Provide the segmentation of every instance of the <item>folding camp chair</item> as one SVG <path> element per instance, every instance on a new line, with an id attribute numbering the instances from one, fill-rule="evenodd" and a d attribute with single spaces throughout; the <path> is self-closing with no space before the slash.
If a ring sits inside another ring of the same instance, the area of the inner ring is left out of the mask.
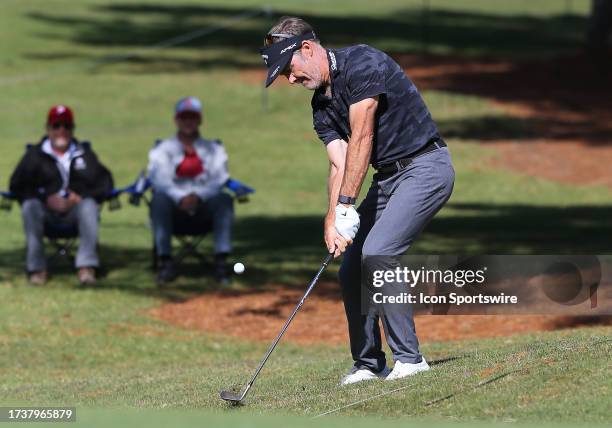
<path id="1" fill-rule="evenodd" d="M 71 254 L 79 234 L 78 227 L 76 224 L 53 223 L 49 221 L 45 221 L 44 228 L 44 235 L 55 250 L 52 259 L 56 257 L 63 257 Z M 0 203 L 0 209 L 7 211 L 11 211 L 13 202 L 17 198 L 10 192 L 0 192 L 2 199 Z"/>
<path id="2" fill-rule="evenodd" d="M 206 260 L 206 255 L 199 250 L 200 245 L 211 231 L 212 225 L 201 224 L 196 221 L 190 221 L 187 217 L 180 216 L 180 221 L 176 221 L 176 216 L 173 226 L 173 235 L 179 243 L 179 249 L 175 254 L 174 259 L 177 264 L 181 262 L 190 256 L 202 261 Z M 131 191 L 130 199 L 130 203 L 135 206 L 139 205 L 142 198 L 150 208 L 151 199 L 146 196 L 147 191 L 152 188 L 152 184 L 142 171 L 134 183 L 134 187 Z M 235 179 L 229 178 L 225 184 L 225 186 L 239 203 L 245 203 L 249 201 L 249 195 L 255 192 L 256 190 Z M 158 264 L 157 249 L 153 238 L 152 253 L 152 267 L 157 270 Z"/>
<path id="3" fill-rule="evenodd" d="M 54 257 L 56 256 L 63 257 L 72 255 L 74 247 L 79 235 L 78 225 L 74 224 L 66 224 L 45 222 L 44 229 L 44 234 L 52 246 L 54 247 L 55 251 Z"/>
<path id="4" fill-rule="evenodd" d="M 57 257 L 64 257 L 71 256 L 79 236 L 78 224 L 69 224 L 58 222 L 54 222 L 46 221 L 44 225 L 44 236 L 55 251 L 51 259 L 52 260 Z M 104 202 L 107 204 L 109 210 L 114 211 L 121 207 L 119 196 L 124 193 L 132 193 L 135 183 L 123 188 L 113 189 L 107 196 Z M 4 191 L 0 191 L 0 210 L 10 211 L 16 198 L 12 192 Z"/>

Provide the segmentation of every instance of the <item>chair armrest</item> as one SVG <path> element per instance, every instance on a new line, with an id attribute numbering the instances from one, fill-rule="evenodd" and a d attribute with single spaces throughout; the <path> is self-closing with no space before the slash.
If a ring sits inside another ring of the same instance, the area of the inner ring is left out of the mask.
<path id="1" fill-rule="evenodd" d="M 255 189 L 248 186 L 236 179 L 231 178 L 224 184 L 230 191 L 234 193 L 234 195 L 239 202 L 248 202 L 248 195 L 255 192 Z"/>
<path id="2" fill-rule="evenodd" d="M 147 191 L 151 188 L 152 184 L 150 180 L 149 180 L 142 172 L 127 192 L 130 194 L 129 199 L 130 204 L 135 206 L 139 206 L 141 200 L 144 196 Z"/>
<path id="3" fill-rule="evenodd" d="M 151 182 L 144 174 L 144 172 L 141 172 L 133 183 L 129 185 L 119 189 L 115 189 L 110 193 L 108 197 L 111 202 L 116 199 L 115 205 L 120 204 L 118 198 L 121 194 L 126 193 L 129 195 L 129 202 L 131 205 L 138 206 L 140 205 L 140 201 L 143 196 L 146 192 L 151 186 Z"/>
<path id="4" fill-rule="evenodd" d="M 15 195 L 11 192 L 9 191 L 0 191 L 0 210 L 10 211 L 12 208 L 12 204 L 15 199 Z"/>

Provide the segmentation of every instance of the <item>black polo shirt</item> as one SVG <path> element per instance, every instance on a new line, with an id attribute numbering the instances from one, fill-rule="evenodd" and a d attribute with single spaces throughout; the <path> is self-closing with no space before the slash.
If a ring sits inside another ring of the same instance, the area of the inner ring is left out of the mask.
<path id="1" fill-rule="evenodd" d="M 313 119 L 314 127 L 320 139 L 326 144 L 337 139 L 342 139 L 348 142 L 351 134 L 349 118 L 349 106 L 369 97 L 380 96 L 375 119 L 375 130 L 372 154 L 370 162 L 374 168 L 408 156 L 422 147 L 430 140 L 438 136 L 438 130 L 427 107 L 414 84 L 395 61 L 383 52 L 366 45 L 357 45 L 339 49 L 328 49 L 332 94 L 330 98 L 325 95 L 325 88 L 316 89 L 312 99 Z"/>

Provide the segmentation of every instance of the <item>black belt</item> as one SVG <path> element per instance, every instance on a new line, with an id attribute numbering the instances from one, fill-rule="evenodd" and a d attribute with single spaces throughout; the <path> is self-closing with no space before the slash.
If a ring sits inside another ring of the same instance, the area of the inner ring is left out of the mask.
<path id="1" fill-rule="evenodd" d="M 404 169 L 411 163 L 413 159 L 419 156 L 430 152 L 447 146 L 445 142 L 440 138 L 436 138 L 429 141 L 421 148 L 415 152 L 408 157 L 400 159 L 392 163 L 383 165 L 377 168 L 377 172 L 383 174 L 395 173 Z"/>

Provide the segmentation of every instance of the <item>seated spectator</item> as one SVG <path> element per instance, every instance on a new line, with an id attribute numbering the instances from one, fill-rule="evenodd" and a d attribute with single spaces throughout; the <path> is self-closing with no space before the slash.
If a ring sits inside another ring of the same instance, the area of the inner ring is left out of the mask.
<path id="1" fill-rule="evenodd" d="M 84 284 L 96 282 L 95 270 L 99 265 L 97 246 L 98 241 L 99 205 L 113 188 L 113 179 L 108 169 L 99 162 L 89 143 L 78 141 L 73 135 L 75 125 L 72 111 L 68 106 L 56 105 L 49 110 L 47 122 L 47 134 L 41 140 L 39 144 L 30 146 L 12 174 L 10 181 L 10 191 L 14 193 L 21 206 L 27 248 L 26 263 L 30 284 L 44 284 L 47 279 L 47 270 L 43 239 L 45 224 L 54 224 L 77 225 L 79 233 L 79 244 L 75 262 L 79 281 Z"/>
<path id="2" fill-rule="evenodd" d="M 214 238 L 215 266 L 215 279 L 221 283 L 226 283 L 230 280 L 227 265 L 227 258 L 231 250 L 231 232 L 234 214 L 232 197 L 221 190 L 229 177 L 226 152 L 220 141 L 204 139 L 199 135 L 199 128 L 202 122 L 202 109 L 200 100 L 194 97 L 187 97 L 177 101 L 174 118 L 177 130 L 175 135 L 157 144 L 149 153 L 148 173 L 153 189 L 153 196 L 150 207 L 150 212 L 157 255 L 160 261 L 157 281 L 160 286 L 173 280 L 176 275 L 171 253 L 171 239 L 175 222 L 204 225 L 212 231 Z"/>

